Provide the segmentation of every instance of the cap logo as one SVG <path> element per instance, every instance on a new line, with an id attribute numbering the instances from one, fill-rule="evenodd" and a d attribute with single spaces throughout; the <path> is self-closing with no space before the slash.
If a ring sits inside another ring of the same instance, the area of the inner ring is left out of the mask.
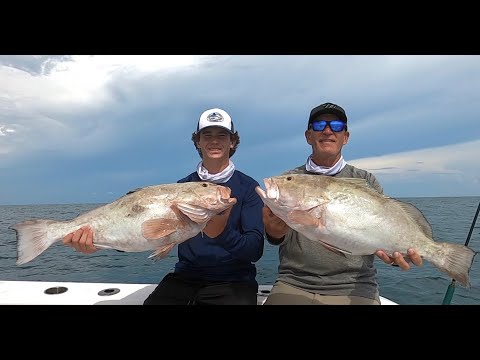
<path id="1" fill-rule="evenodd" d="M 325 104 L 324 103 L 324 108 L 337 108 L 337 106 L 333 104 L 329 103 Z"/>
<path id="2" fill-rule="evenodd" d="M 219 113 L 217 112 L 213 112 L 207 116 L 207 120 L 211 122 L 222 122 L 224 120 L 223 116 Z"/>

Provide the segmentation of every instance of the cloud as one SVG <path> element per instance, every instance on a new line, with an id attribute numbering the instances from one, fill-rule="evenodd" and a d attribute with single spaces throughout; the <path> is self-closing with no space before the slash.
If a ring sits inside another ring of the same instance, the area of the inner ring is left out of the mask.
<path id="1" fill-rule="evenodd" d="M 411 151 L 368 158 L 358 159 L 349 161 L 352 165 L 360 167 L 380 175 L 390 175 L 404 177 L 418 176 L 419 173 L 428 174 L 438 174 L 457 175 L 476 174 L 480 173 L 480 157 L 471 155 L 480 153 L 480 140 L 463 143 L 433 148 Z"/>
<path id="2" fill-rule="evenodd" d="M 0 135 L 4 135 L 0 147 L 0 154 L 11 154 L 9 159 L 0 159 L 0 166 L 6 162 L 12 163 L 13 156 L 21 157 L 31 155 L 35 157 L 38 151 L 60 151 L 89 154 L 110 147 L 116 140 L 117 134 L 134 125 L 138 125 L 133 117 L 126 123 L 125 119 L 133 109 L 128 109 L 137 97 L 128 95 L 138 93 L 138 97 L 146 94 L 142 89 L 151 74 L 167 73 L 173 69 L 184 68 L 195 64 L 195 58 L 191 56 L 165 56 L 88 56 L 50 57 L 0 56 L 0 80 L 4 86 L 4 92 L 0 94 Z M 124 88 L 125 84 L 131 86 L 122 99 L 116 89 Z M 142 101 L 135 106 L 142 109 Z"/>
<path id="3" fill-rule="evenodd" d="M 82 198 L 66 189 L 74 184 L 85 188 L 84 194 L 121 193 L 144 182 L 174 181 L 193 169 L 199 159 L 189 139 L 200 113 L 209 107 L 223 107 L 231 114 L 241 137 L 241 143 L 234 159 L 240 168 L 258 179 L 302 164 L 311 151 L 303 136 L 310 109 L 324 101 L 332 101 L 346 108 L 349 119 L 350 141 L 344 149 L 344 157 L 375 168 L 386 188 L 394 192 L 409 193 L 408 185 L 414 183 L 418 193 L 478 193 L 478 162 L 473 159 L 480 136 L 480 127 L 477 119 L 480 108 L 480 56 L 340 55 L 257 55 L 213 56 L 168 55 L 42 56 L 0 56 L 0 167 L 4 176 L 0 180 L 0 201 L 12 200 L 21 187 L 24 199 L 54 199 Z M 42 190 L 29 194 L 29 178 Z M 449 152 L 460 152 L 466 156 L 467 161 Z M 467 151 L 461 144 L 470 144 Z"/>
<path id="4" fill-rule="evenodd" d="M 48 75 L 58 64 L 63 63 L 68 61 L 72 61 L 72 56 L 62 55 L 55 56 L 49 55 L 36 55 L 32 56 L 26 55 L 0 55 L 0 65 L 17 69 L 24 71 L 28 73 L 33 76 L 44 75 Z"/>
<path id="5" fill-rule="evenodd" d="M 370 171 L 386 183 L 393 183 L 423 182 L 427 191 L 423 194 L 431 194 L 428 190 L 429 184 L 448 182 L 451 188 L 450 192 L 459 195 L 469 195 L 480 194 L 478 186 L 480 170 L 480 157 L 473 154 L 480 154 L 480 139 L 464 143 L 405 152 L 352 160 L 348 161 L 351 165 Z"/>

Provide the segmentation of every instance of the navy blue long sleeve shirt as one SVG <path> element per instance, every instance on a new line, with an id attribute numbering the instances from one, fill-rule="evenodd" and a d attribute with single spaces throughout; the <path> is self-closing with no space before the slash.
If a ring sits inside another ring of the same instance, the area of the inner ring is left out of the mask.
<path id="1" fill-rule="evenodd" d="M 263 202 L 260 197 L 255 191 L 258 182 L 236 169 L 233 175 L 226 183 L 220 184 L 231 188 L 231 196 L 237 198 L 237 203 L 233 206 L 224 231 L 217 237 L 213 239 L 202 233 L 178 245 L 178 256 L 179 260 L 175 266 L 175 272 L 185 273 L 192 277 L 213 281 L 229 281 L 233 282 L 246 281 L 255 281 L 256 269 L 254 263 L 261 258 L 264 248 L 264 227 L 262 217 Z M 201 181 L 196 171 L 177 182 Z"/>

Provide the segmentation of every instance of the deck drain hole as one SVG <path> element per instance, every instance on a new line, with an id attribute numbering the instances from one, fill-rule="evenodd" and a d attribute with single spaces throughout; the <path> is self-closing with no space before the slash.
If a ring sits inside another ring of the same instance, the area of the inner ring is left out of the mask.
<path id="1" fill-rule="evenodd" d="M 116 294 L 120 292 L 120 289 L 116 288 L 108 288 L 103 290 L 102 289 L 99 293 L 98 291 L 98 295 L 103 296 L 108 296 Z"/>
<path id="2" fill-rule="evenodd" d="M 52 287 L 47 289 L 43 292 L 46 294 L 52 295 L 53 294 L 60 294 L 66 292 L 68 289 L 65 287 Z"/>

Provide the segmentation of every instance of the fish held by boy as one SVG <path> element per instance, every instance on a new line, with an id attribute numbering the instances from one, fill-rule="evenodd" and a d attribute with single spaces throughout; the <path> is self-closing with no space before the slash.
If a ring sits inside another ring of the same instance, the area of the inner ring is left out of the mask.
<path id="1" fill-rule="evenodd" d="M 95 232 L 93 244 L 97 249 L 113 249 L 128 252 L 140 252 L 154 250 L 149 257 L 157 260 L 166 256 L 174 246 L 200 233 L 211 218 L 233 206 L 236 202 L 236 198 L 230 198 L 231 190 L 227 187 L 207 182 L 187 182 L 183 183 L 164 184 L 144 187 L 131 192 L 113 202 L 84 213 L 69 221 L 59 221 L 47 219 L 26 220 L 9 227 L 16 231 L 17 241 L 17 265 L 24 264 L 34 259 L 46 250 L 54 243 L 62 240 L 64 236 L 88 224 Z"/>

